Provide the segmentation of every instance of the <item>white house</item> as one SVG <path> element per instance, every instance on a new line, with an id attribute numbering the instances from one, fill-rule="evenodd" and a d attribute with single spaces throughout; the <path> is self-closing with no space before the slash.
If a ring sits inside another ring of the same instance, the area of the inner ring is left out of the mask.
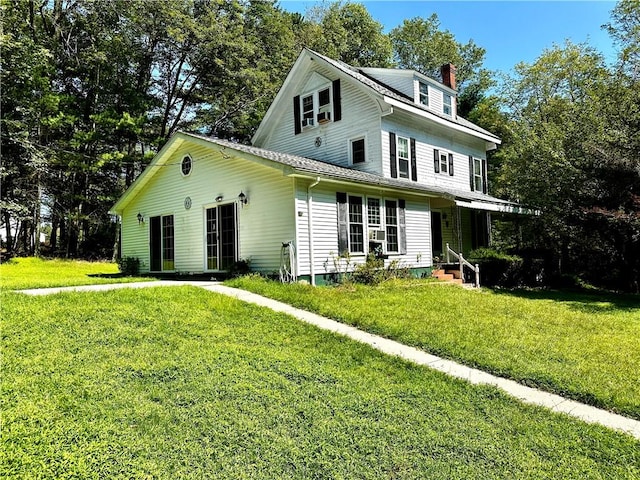
<path id="1" fill-rule="evenodd" d="M 140 258 L 143 272 L 194 273 L 219 273 L 230 269 L 238 260 L 249 260 L 252 270 L 275 273 L 280 267 L 283 244 L 289 244 L 294 257 L 294 274 L 313 283 L 325 281 L 347 253 L 352 263 L 364 262 L 368 253 L 374 250 L 388 261 L 396 260 L 420 273 L 428 272 L 447 243 L 456 251 L 465 253 L 488 242 L 488 217 L 491 212 L 523 212 L 520 206 L 488 195 L 486 152 L 498 146 L 500 139 L 456 114 L 455 68 L 444 66 L 442 83 L 410 70 L 355 68 L 306 49 L 299 56 L 253 138 L 253 147 L 184 132 L 175 134 L 111 210 L 121 218 L 121 256 Z"/>

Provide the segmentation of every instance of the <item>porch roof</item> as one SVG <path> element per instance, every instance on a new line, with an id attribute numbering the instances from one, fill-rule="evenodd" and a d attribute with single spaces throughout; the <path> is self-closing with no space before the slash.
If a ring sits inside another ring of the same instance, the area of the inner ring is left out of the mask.
<path id="1" fill-rule="evenodd" d="M 268 150 L 261 148 L 191 133 L 181 132 L 182 134 L 211 143 L 225 149 L 235 150 L 273 163 L 285 167 L 284 175 L 312 178 L 320 178 L 337 183 L 350 183 L 399 190 L 432 197 L 439 197 L 449 200 L 462 207 L 491 211 L 526 214 L 534 213 L 531 209 L 525 208 L 518 204 L 477 192 L 472 192 L 421 184 L 405 179 L 383 177 L 379 175 L 348 168 L 317 160 L 290 154 Z"/>

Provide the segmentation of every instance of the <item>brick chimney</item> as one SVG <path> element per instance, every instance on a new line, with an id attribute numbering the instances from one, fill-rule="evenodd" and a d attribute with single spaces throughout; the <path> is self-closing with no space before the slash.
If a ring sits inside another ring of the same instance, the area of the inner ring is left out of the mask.
<path id="1" fill-rule="evenodd" d="M 456 76 L 455 78 L 456 69 L 455 65 L 449 63 L 441 66 L 442 83 L 452 89 L 456 91 Z"/>

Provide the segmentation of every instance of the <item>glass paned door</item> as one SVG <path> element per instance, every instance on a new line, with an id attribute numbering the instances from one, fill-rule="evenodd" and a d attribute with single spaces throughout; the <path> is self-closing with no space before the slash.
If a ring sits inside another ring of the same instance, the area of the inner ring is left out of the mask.
<path id="1" fill-rule="evenodd" d="M 228 204 L 206 209 L 206 266 L 208 270 L 227 270 L 233 266 L 237 259 L 236 210 L 236 204 Z"/>

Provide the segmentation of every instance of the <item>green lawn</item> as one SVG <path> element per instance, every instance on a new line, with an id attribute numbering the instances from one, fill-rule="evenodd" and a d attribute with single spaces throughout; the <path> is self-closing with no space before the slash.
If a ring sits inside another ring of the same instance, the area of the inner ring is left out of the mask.
<path id="1" fill-rule="evenodd" d="M 478 387 L 380 353 L 368 347 L 318 329 L 283 315 L 194 287 L 169 287 L 92 293 L 68 293 L 36 298 L 9 292 L 2 293 L 2 361 L 0 478 L 373 478 L 506 478 L 637 479 L 640 475 L 640 443 L 628 436 L 516 401 L 489 387 Z"/>
<path id="2" fill-rule="evenodd" d="M 57 259 L 47 260 L 31 257 L 15 258 L 7 262 L 0 264 L 0 290 L 10 290 L 70 286 L 94 284 L 117 283 L 152 280 L 148 278 L 126 277 L 120 276 L 117 264 L 110 262 L 95 262 Z"/>
<path id="3" fill-rule="evenodd" d="M 306 285 L 284 285 L 255 277 L 245 277 L 228 283 L 341 321 L 363 329 L 481 369 L 597 406 L 640 419 L 640 296 L 540 292 L 503 292 L 488 290 L 472 291 L 431 281 L 401 281 L 387 283 L 377 287 L 354 286 L 344 287 L 313 287 Z"/>

